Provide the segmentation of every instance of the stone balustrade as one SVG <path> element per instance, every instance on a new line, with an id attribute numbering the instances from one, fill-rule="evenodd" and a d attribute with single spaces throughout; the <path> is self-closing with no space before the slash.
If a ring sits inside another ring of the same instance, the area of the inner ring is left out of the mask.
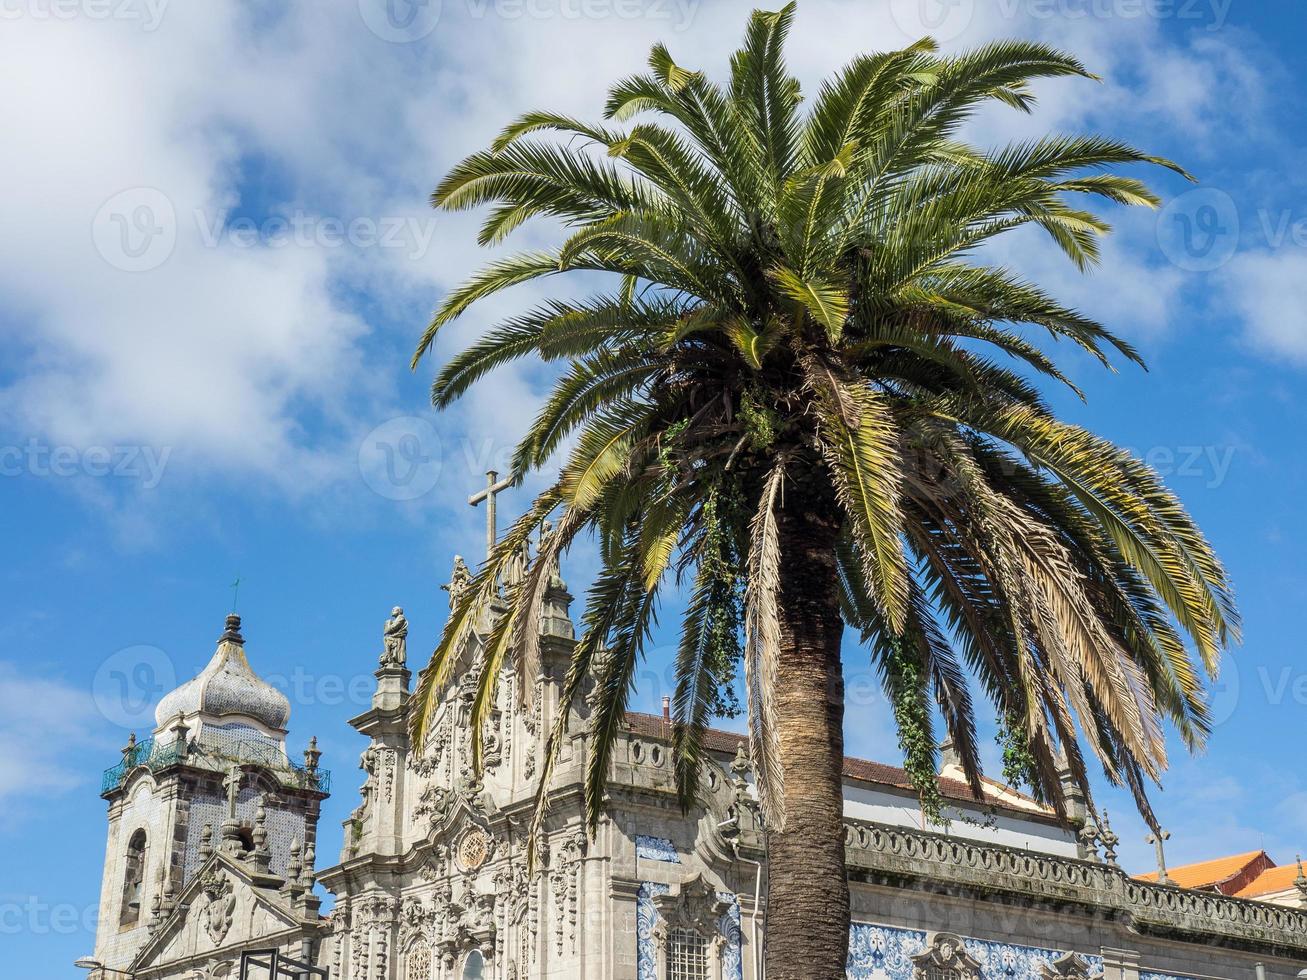
<path id="1" fill-rule="evenodd" d="M 852 878 L 864 873 L 930 881 L 934 887 L 966 887 L 982 893 L 1002 892 L 1029 899 L 1078 904 L 1089 910 L 1123 918 L 1140 931 L 1184 933 L 1225 940 L 1236 946 L 1271 946 L 1307 953 L 1307 910 L 1139 881 L 1115 866 L 959 839 L 940 834 L 889 827 L 869 822 L 853 821 L 845 823 L 847 858 Z"/>

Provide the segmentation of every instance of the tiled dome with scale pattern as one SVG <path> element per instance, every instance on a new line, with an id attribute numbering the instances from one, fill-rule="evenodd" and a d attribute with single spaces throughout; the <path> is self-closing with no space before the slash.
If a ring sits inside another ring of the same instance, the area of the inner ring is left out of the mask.
<path id="1" fill-rule="evenodd" d="M 286 696 L 256 675 L 245 657 L 240 617 L 233 614 L 227 617 L 226 628 L 208 665 L 194 678 L 163 697 L 156 708 L 156 723 L 160 729 L 179 716 L 190 717 L 194 715 L 225 716 L 238 715 L 253 719 L 269 729 L 283 732 L 290 716 L 290 704 Z"/>

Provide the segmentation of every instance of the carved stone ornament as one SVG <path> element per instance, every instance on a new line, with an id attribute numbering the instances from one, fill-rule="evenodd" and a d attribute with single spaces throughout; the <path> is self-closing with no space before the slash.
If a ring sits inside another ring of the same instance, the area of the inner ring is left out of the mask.
<path id="1" fill-rule="evenodd" d="M 187 980 L 227 980 L 233 976 L 235 968 L 233 961 L 225 960 L 209 964 L 196 970 Z"/>
<path id="2" fill-rule="evenodd" d="M 236 897 L 230 879 L 219 873 L 212 873 L 203 878 L 202 887 L 206 903 L 200 911 L 201 923 L 210 940 L 216 945 L 220 945 L 225 938 L 232 924 L 236 901 Z"/>
<path id="3" fill-rule="evenodd" d="M 426 787 L 421 794 L 418 802 L 413 811 L 415 818 L 428 817 L 430 827 L 434 828 L 442 824 L 448 815 L 455 798 L 453 793 L 438 785 L 432 784 Z"/>
<path id="4" fill-rule="evenodd" d="M 719 937 L 718 922 L 730 905 L 718 897 L 716 890 L 701 874 L 681 884 L 675 891 L 654 896 L 652 900 L 661 920 L 660 930 L 683 928 L 692 929 L 711 942 Z"/>
<path id="5" fill-rule="evenodd" d="M 940 932 L 933 935 L 929 947 L 922 952 L 910 957 L 913 967 L 913 980 L 979 980 L 981 973 L 981 964 L 966 952 L 962 939 L 953 933 Z"/>
<path id="6" fill-rule="evenodd" d="M 474 827 L 467 831 L 459 841 L 455 854 L 455 861 L 460 870 L 466 873 L 471 873 L 480 869 L 489 858 L 494 842 L 484 830 Z"/>
<path id="7" fill-rule="evenodd" d="M 1039 968 L 1039 976 L 1044 980 L 1087 980 L 1090 972 L 1090 964 L 1080 954 L 1073 952 L 1068 952 L 1053 960 L 1040 963 Z"/>

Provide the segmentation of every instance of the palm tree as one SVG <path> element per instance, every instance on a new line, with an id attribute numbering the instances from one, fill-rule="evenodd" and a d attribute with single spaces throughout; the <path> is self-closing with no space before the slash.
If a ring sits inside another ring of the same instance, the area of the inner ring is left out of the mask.
<path id="1" fill-rule="evenodd" d="M 981 791 L 971 683 L 994 704 L 1009 736 L 1009 759 L 1039 797 L 1061 808 L 1060 764 L 1088 791 L 1075 725 L 1112 783 L 1128 785 L 1151 823 L 1144 786 L 1165 768 L 1164 720 L 1194 749 L 1208 734 L 1202 677 L 1184 637 L 1210 675 L 1239 628 L 1227 575 L 1197 526 L 1151 470 L 1116 446 L 1054 416 L 1025 371 L 1075 387 L 1027 333 L 1031 327 L 1076 344 L 1109 367 L 1109 355 L 1140 361 L 1127 342 L 986 257 L 983 245 L 1008 231 L 1034 224 L 1080 269 L 1093 265 L 1107 224 L 1079 200 L 1156 207 L 1157 197 L 1120 165 L 1174 165 L 1102 136 L 1052 136 L 984 151 L 961 140 L 959 129 L 991 102 L 1028 112 L 1034 79 L 1090 75 L 1077 59 L 1038 43 L 1011 41 L 943 57 L 931 42 L 855 59 L 805 103 L 782 58 L 794 6 L 753 14 L 724 86 L 676 63 L 663 45 L 653 47 L 648 70 L 612 86 L 601 125 L 542 111 L 523 116 L 442 180 L 432 202 L 447 211 L 494 204 L 478 242 L 495 246 L 530 218 L 551 218 L 567 230 L 559 247 L 496 260 L 444 298 L 412 360 L 428 355 L 441 329 L 483 299 L 517 284 L 575 271 L 612 274 L 613 289 L 582 300 L 554 299 L 508 320 L 442 366 L 433 386 L 433 404 L 447 407 L 494 367 L 531 355 L 563 366 L 549 399 L 515 453 L 515 479 L 567 452 L 558 477 L 504 536 L 454 609 L 419 691 L 413 727 L 419 736 L 470 632 L 485 632 L 472 730 L 481 731 L 506 656 L 534 677 L 539 616 L 553 561 L 582 533 L 596 536 L 602 561 L 563 688 L 568 705 L 592 674 L 599 685 L 588 733 L 587 812 L 593 825 L 636 668 L 666 587 L 689 590 L 676 668 L 674 757 L 682 805 L 694 803 L 705 729 L 740 659 L 769 856 L 769 923 L 765 965 L 774 980 L 844 976 L 849 908 L 842 833 L 842 632 L 856 629 L 885 680 L 913 778 L 928 798 L 934 774 L 933 714 L 937 709 L 977 795 Z M 547 520 L 556 522 L 498 616 L 485 617 L 508 563 Z M 568 712 L 558 712 L 537 795 L 537 832 Z"/>

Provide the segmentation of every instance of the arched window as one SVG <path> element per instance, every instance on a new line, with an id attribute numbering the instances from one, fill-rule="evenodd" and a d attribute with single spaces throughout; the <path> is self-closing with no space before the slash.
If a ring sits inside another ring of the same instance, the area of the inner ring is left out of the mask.
<path id="1" fill-rule="evenodd" d="M 143 885 L 145 874 L 145 862 L 147 839 L 145 831 L 141 828 L 133 834 L 129 841 L 124 864 L 124 878 L 120 920 L 120 928 L 132 928 L 139 922 L 141 909 Z"/>
<path id="2" fill-rule="evenodd" d="M 483 980 L 484 974 L 484 961 L 481 953 L 476 950 L 472 950 L 468 955 L 464 963 L 462 974 L 462 980 Z"/>
<path id="3" fill-rule="evenodd" d="M 406 980 L 430 980 L 431 972 L 431 950 L 427 942 L 420 940 L 412 945 L 408 951 L 405 975 Z"/>
<path id="4" fill-rule="evenodd" d="M 666 980 L 708 980 L 709 972 L 708 942 L 698 930 L 685 927 L 675 927 L 668 932 Z"/>

